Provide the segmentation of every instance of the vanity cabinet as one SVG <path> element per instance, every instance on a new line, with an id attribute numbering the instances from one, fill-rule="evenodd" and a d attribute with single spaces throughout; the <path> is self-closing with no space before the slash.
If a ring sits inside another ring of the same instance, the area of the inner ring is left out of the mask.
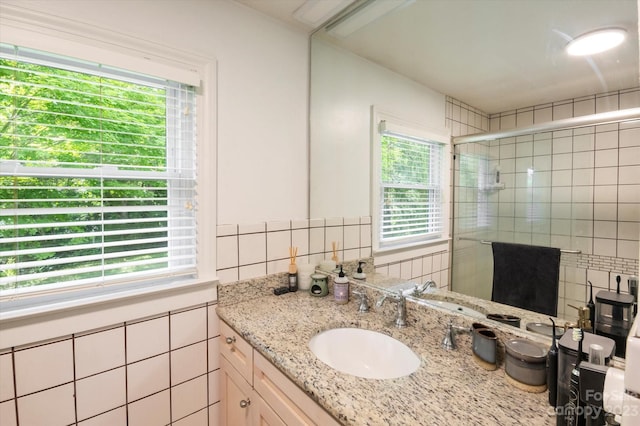
<path id="1" fill-rule="evenodd" d="M 222 342 L 220 350 L 221 355 L 221 424 L 230 426 L 243 425 L 266 425 L 275 426 L 298 425 L 319 425 L 326 426 L 340 425 L 337 421 L 298 387 L 224 322 L 220 321 L 220 326 Z"/>
<path id="2" fill-rule="evenodd" d="M 221 392 L 221 425 L 248 426 L 253 424 L 252 414 L 255 409 L 251 404 L 255 405 L 255 398 L 253 394 L 253 389 L 237 370 L 232 366 L 226 358 L 222 355 L 220 362 L 222 375 L 220 380 Z"/>

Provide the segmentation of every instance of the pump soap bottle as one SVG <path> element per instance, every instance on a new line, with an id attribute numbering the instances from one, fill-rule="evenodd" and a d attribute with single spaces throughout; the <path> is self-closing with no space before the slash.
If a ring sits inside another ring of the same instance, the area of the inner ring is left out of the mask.
<path id="1" fill-rule="evenodd" d="M 359 261 L 358 263 L 358 267 L 356 273 L 353 274 L 353 278 L 355 279 L 364 280 L 366 279 L 366 274 L 363 272 L 362 265 L 366 263 L 367 262 L 362 261 Z"/>
<path id="2" fill-rule="evenodd" d="M 340 271 L 338 277 L 335 278 L 334 283 L 334 292 L 335 302 L 338 304 L 344 304 L 348 303 L 349 297 L 349 281 L 344 272 L 341 264 L 340 266 Z"/>

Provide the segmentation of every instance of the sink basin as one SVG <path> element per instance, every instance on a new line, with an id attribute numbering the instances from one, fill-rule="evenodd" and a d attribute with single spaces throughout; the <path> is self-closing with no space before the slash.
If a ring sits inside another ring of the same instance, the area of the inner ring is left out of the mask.
<path id="1" fill-rule="evenodd" d="M 454 311 L 468 315 L 477 318 L 485 318 L 486 315 L 478 311 L 457 303 L 444 301 L 434 300 L 424 300 L 425 303 L 441 307 L 448 310 Z"/>
<path id="2" fill-rule="evenodd" d="M 309 344 L 311 351 L 324 363 L 336 370 L 359 377 L 374 379 L 389 379 L 407 376 L 416 371 L 420 365 L 420 358 L 407 346 L 401 342 L 387 335 L 371 330 L 352 328 L 336 328 L 321 332 L 311 338 Z"/>

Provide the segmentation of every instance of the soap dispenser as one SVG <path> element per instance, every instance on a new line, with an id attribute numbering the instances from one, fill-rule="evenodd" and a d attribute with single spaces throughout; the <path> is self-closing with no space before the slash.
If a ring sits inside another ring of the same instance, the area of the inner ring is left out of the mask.
<path id="1" fill-rule="evenodd" d="M 362 265 L 366 263 L 367 262 L 361 261 L 359 261 L 357 271 L 353 274 L 353 278 L 355 279 L 364 280 L 366 279 L 366 274 L 363 272 Z"/>
<path id="2" fill-rule="evenodd" d="M 335 302 L 338 304 L 344 304 L 348 303 L 349 297 L 349 281 L 346 275 L 343 271 L 342 265 L 340 265 L 340 269 L 339 274 L 334 280 L 334 292 Z"/>

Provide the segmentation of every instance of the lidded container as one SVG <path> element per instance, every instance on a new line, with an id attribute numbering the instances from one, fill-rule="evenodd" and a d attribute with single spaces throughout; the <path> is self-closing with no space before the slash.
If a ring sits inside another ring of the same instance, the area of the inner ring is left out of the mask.
<path id="1" fill-rule="evenodd" d="M 595 330 L 596 334 L 608 337 L 614 340 L 616 344 L 616 356 L 624 356 L 626 348 L 626 340 L 633 323 L 633 305 L 635 300 L 633 295 L 629 294 L 623 294 L 602 290 L 596 296 L 596 309 Z"/>
<path id="2" fill-rule="evenodd" d="M 505 368 L 506 373 L 512 378 L 521 383 L 532 386 L 541 386 L 546 384 L 546 369 L 547 349 L 541 347 L 534 343 L 524 339 L 512 339 L 505 342 L 506 357 Z"/>

